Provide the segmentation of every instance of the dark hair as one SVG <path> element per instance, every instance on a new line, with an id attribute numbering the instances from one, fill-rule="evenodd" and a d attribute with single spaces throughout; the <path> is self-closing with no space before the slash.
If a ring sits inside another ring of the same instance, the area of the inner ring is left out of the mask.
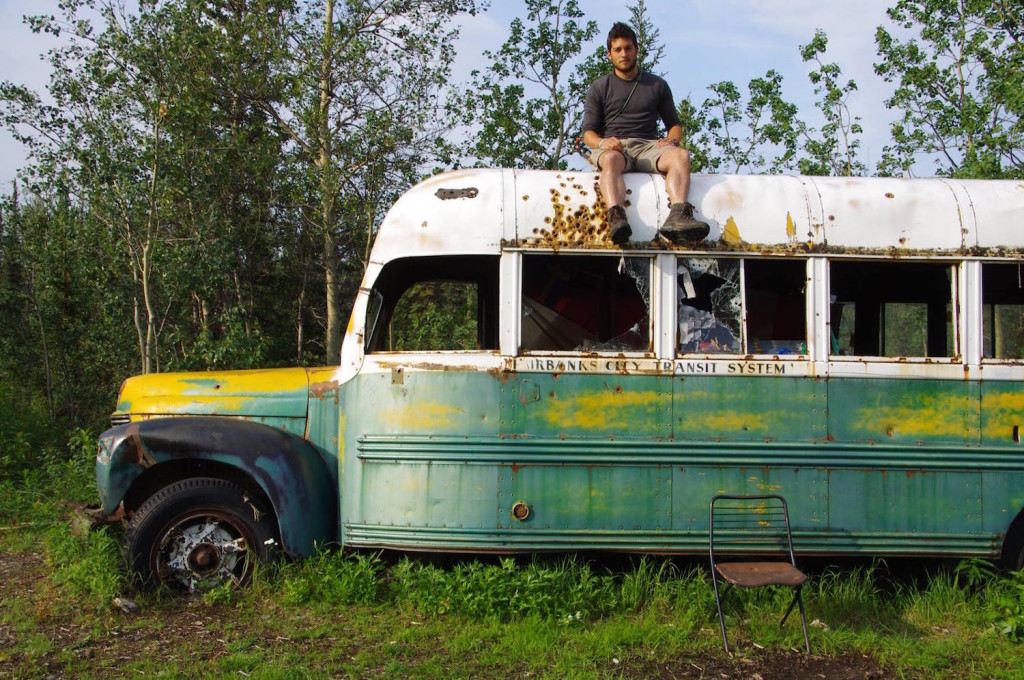
<path id="1" fill-rule="evenodd" d="M 624 23 L 620 22 L 616 22 L 609 31 L 606 43 L 607 51 L 611 51 L 611 44 L 614 39 L 627 39 L 631 41 L 636 49 L 638 47 L 637 38 L 635 33 L 631 27 Z"/>

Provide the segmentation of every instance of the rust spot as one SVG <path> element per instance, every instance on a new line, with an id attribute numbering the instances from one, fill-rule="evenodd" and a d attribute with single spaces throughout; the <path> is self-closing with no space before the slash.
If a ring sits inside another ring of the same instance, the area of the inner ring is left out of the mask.
<path id="1" fill-rule="evenodd" d="M 894 194 L 890 192 L 887 192 L 885 195 L 886 198 L 893 199 L 895 198 Z"/>
<path id="2" fill-rule="evenodd" d="M 144 468 L 149 468 L 156 462 L 148 451 L 140 436 L 137 423 L 132 423 L 126 431 L 126 439 L 131 442 L 131 445 L 125 447 L 120 459 L 120 463 L 131 464 L 136 464 Z"/>
<path id="3" fill-rule="evenodd" d="M 438 189 L 434 196 L 442 200 L 449 200 L 461 198 L 467 198 L 471 199 L 476 197 L 479 193 L 478 189 L 470 187 L 471 188 L 453 189 Z"/>
<path id="4" fill-rule="evenodd" d="M 830 221 L 835 221 L 835 217 L 834 215 L 830 215 L 826 218 Z"/>
<path id="5" fill-rule="evenodd" d="M 523 195 L 522 198 L 523 201 L 528 201 L 529 199 L 529 195 Z"/>
<path id="6" fill-rule="evenodd" d="M 894 430 L 892 427 L 888 427 L 886 431 L 888 437 L 892 438 L 894 434 Z"/>
<path id="7" fill-rule="evenodd" d="M 325 381 L 323 382 L 314 383 L 310 385 L 310 392 L 316 399 L 324 399 L 327 393 L 334 391 L 338 388 L 338 381 Z"/>
<path id="8" fill-rule="evenodd" d="M 520 464 L 514 464 L 514 463 L 510 465 L 510 466 L 513 473 L 516 474 L 525 467 L 524 465 Z"/>
<path id="9" fill-rule="evenodd" d="M 511 508 L 511 517 L 521 522 L 526 520 L 530 514 L 530 507 L 524 501 L 516 501 Z"/>

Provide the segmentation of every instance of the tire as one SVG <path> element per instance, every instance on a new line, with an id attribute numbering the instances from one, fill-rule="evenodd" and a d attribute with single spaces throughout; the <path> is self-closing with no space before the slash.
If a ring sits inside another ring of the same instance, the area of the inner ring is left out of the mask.
<path id="1" fill-rule="evenodd" d="M 1000 566 L 1011 571 L 1024 571 L 1024 542 L 1019 536 L 1017 540 L 1007 540 L 1003 550 L 1003 554 L 1000 562 Z"/>
<path id="2" fill-rule="evenodd" d="M 1024 570 L 1024 511 L 1021 511 L 1007 529 L 1004 540 L 999 566 L 1007 570 L 1016 571 Z"/>
<path id="3" fill-rule="evenodd" d="M 245 586 L 251 578 L 257 561 L 270 561 L 276 552 L 277 539 L 276 522 L 272 514 L 261 507 L 236 483 L 214 478 L 189 478 L 162 488 L 144 502 L 134 514 L 126 529 L 124 546 L 127 561 L 144 587 L 165 585 L 175 590 L 195 593 L 225 584 Z"/>

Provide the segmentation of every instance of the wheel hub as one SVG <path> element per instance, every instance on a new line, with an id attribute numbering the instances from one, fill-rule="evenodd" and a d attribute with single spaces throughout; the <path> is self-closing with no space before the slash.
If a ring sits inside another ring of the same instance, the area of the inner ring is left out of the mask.
<path id="1" fill-rule="evenodd" d="M 217 517 L 206 516 L 185 519 L 167 533 L 161 544 L 159 554 L 159 573 L 162 581 L 190 592 L 195 592 L 226 583 L 235 583 L 244 571 L 249 559 L 248 550 L 245 540 L 231 524 Z"/>

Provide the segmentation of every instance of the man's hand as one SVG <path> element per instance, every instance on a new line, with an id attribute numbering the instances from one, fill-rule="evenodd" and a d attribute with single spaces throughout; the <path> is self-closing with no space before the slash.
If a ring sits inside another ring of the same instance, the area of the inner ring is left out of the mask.
<path id="1" fill-rule="evenodd" d="M 624 148 L 620 140 L 616 137 L 605 137 L 598 143 L 598 148 L 603 150 L 624 152 Z"/>

